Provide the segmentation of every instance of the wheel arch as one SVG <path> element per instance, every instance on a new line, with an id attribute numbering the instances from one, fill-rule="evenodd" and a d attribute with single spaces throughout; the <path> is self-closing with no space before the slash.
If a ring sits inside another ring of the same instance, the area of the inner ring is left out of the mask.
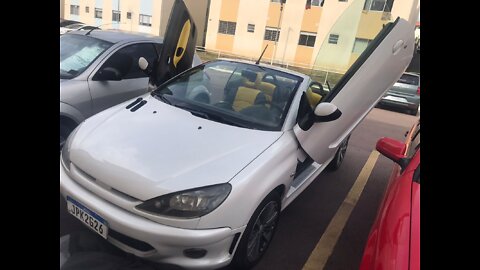
<path id="1" fill-rule="evenodd" d="M 66 103 L 62 102 L 60 102 L 60 120 L 62 123 L 62 120 L 70 124 L 73 124 L 73 127 L 77 126 L 81 122 L 86 119 L 85 118 L 79 110 L 72 106 Z"/>
<path id="2" fill-rule="evenodd" d="M 277 192 L 279 195 L 281 199 L 283 199 L 285 192 L 286 189 L 284 184 L 281 184 L 279 185 L 271 191 L 273 192 Z M 270 191 L 269 195 L 271 193 Z"/>
<path id="3" fill-rule="evenodd" d="M 66 115 L 60 115 L 60 125 L 65 125 L 69 127 L 71 129 L 75 128 L 78 124 L 77 122 L 68 116 Z"/>

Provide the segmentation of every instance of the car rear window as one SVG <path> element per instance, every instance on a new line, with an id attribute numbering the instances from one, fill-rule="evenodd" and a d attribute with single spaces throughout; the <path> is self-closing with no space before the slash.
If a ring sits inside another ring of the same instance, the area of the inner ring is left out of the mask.
<path id="1" fill-rule="evenodd" d="M 419 85 L 419 77 L 414 75 L 405 74 L 404 73 L 398 81 L 400 83 L 408 84 L 413 85 Z"/>

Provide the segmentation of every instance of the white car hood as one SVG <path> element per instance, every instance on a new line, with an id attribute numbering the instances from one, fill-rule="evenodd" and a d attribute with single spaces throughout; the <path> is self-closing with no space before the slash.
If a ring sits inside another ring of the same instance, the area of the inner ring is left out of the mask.
<path id="1" fill-rule="evenodd" d="M 124 108 L 132 101 L 126 102 L 106 110 L 86 120 L 73 137 L 70 150 L 70 158 L 74 165 L 100 182 L 138 199 L 145 200 L 168 193 L 204 186 L 227 182 L 280 137 L 283 132 L 261 131 L 237 127 L 208 120 L 194 116 L 189 112 L 166 104 L 146 94 L 144 97 L 148 102 L 134 113 Z"/>

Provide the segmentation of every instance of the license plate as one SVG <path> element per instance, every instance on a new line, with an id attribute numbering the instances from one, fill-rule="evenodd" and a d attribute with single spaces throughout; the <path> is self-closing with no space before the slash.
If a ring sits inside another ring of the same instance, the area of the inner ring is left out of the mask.
<path id="1" fill-rule="evenodd" d="M 387 100 L 388 100 L 400 102 L 407 103 L 407 100 L 404 98 L 393 96 L 389 96 L 391 95 L 387 96 L 382 99 Z"/>
<path id="2" fill-rule="evenodd" d="M 96 232 L 104 238 L 107 239 L 108 232 L 108 228 L 107 223 L 103 218 L 80 203 L 67 195 L 67 208 L 70 214 L 71 214 L 81 221 L 94 231 Z"/>

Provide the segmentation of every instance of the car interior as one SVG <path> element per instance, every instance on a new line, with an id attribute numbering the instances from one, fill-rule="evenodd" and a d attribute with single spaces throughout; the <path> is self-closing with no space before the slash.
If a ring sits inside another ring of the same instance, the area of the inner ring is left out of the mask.
<path id="1" fill-rule="evenodd" d="M 242 118 L 246 120 L 256 122 L 270 126 L 278 126 L 288 110 L 287 106 L 299 81 L 295 76 L 256 66 L 245 64 L 233 64 L 222 62 L 211 62 L 187 75 L 180 78 L 174 83 L 167 86 L 173 96 L 183 99 L 188 99 L 193 101 L 199 105 L 203 105 L 207 104 L 215 108 L 220 109 L 227 114 Z"/>
<path id="2" fill-rule="evenodd" d="M 242 114 L 262 121 L 275 123 L 279 121 L 283 114 L 292 90 L 295 86 L 285 80 L 277 79 L 277 75 L 268 72 L 251 70 L 247 68 L 240 71 L 240 78 L 230 80 L 225 90 L 225 97 L 223 103 L 231 104 L 231 110 L 238 112 Z"/>

